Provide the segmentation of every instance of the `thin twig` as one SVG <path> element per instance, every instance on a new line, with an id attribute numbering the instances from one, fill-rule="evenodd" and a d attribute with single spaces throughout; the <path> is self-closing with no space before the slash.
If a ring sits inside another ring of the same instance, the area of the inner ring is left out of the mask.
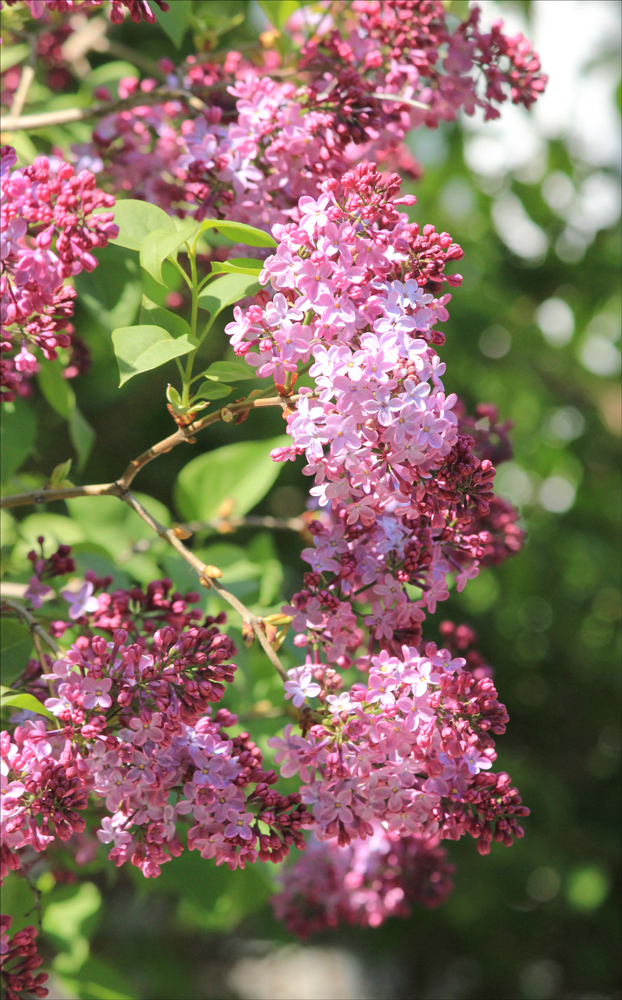
<path id="1" fill-rule="evenodd" d="M 294 517 L 290 518 L 254 515 L 248 515 L 241 517 L 222 517 L 203 522 L 198 520 L 177 526 L 182 529 L 186 528 L 193 532 L 209 529 L 213 529 L 222 534 L 230 532 L 241 527 L 254 527 L 275 530 L 293 531 L 299 533 L 308 528 L 308 522 L 302 517 Z"/>
<path id="2" fill-rule="evenodd" d="M 376 99 L 382 101 L 390 101 L 402 104 L 405 104 L 414 108 L 427 111 L 431 110 L 430 105 L 425 104 L 397 94 L 381 92 L 374 92 L 371 96 Z"/>
<path id="3" fill-rule="evenodd" d="M 42 670 L 44 676 L 48 674 L 49 672 L 39 636 L 35 630 L 33 630 L 33 641 Z M 50 697 L 54 697 L 55 694 L 52 681 L 50 678 L 46 678 L 46 683 Z"/>
<path id="4" fill-rule="evenodd" d="M 264 398 L 258 397 L 245 399 L 221 408 L 194 422 L 187 427 L 179 430 L 150 448 L 136 459 L 132 460 L 123 474 L 116 482 L 123 488 L 128 488 L 139 471 L 156 457 L 169 451 L 177 445 L 191 440 L 196 433 L 208 426 L 223 420 L 228 421 L 233 416 L 252 409 L 269 406 L 284 406 L 297 401 L 300 397 L 296 395 L 289 398 L 284 398 L 280 396 Z"/>
<path id="5" fill-rule="evenodd" d="M 120 498 L 130 506 L 158 536 L 166 540 L 193 568 L 198 574 L 201 584 L 207 588 L 212 588 L 238 613 L 245 624 L 250 625 L 255 635 L 275 669 L 283 681 L 287 681 L 287 675 L 275 651 L 270 644 L 255 615 L 234 595 L 220 584 L 213 575 L 213 568 L 208 566 L 189 550 L 175 534 L 172 529 L 168 529 L 153 517 L 142 505 L 130 491 L 126 490 L 122 494 Z"/>
<path id="6" fill-rule="evenodd" d="M 18 602 L 2 597 L 1 605 L 9 608 L 25 621 L 29 628 L 32 635 L 34 645 L 44 675 L 49 674 L 50 671 L 47 665 L 41 644 L 42 639 L 57 657 L 60 651 L 58 646 L 54 639 L 46 632 L 26 608 Z M 47 685 L 50 696 L 54 697 L 54 691 L 52 681 L 47 679 Z"/>
<path id="7" fill-rule="evenodd" d="M 59 647 L 55 640 L 44 630 L 26 608 L 18 602 L 2 596 L 0 604 L 9 608 L 19 615 L 25 622 L 28 626 L 31 632 L 45 642 L 57 657 L 59 653 Z M 44 672 L 49 672 L 46 667 Z"/>
<path id="8" fill-rule="evenodd" d="M 22 71 L 19 84 L 14 96 L 10 111 L 9 117 L 19 118 L 25 104 L 30 87 L 35 77 L 35 72 L 34 68 L 31 64 L 27 64 Z"/>
<path id="9" fill-rule="evenodd" d="M 119 495 L 119 486 L 115 483 L 107 483 L 82 486 L 51 488 L 42 488 L 0 498 L 0 507 L 5 508 L 50 502 L 86 496 Z"/>
<path id="10" fill-rule="evenodd" d="M 99 102 L 88 107 L 61 109 L 57 111 L 43 112 L 19 117 L 11 114 L 4 117 L 2 124 L 3 131 L 8 132 L 27 129 L 36 129 L 53 125 L 61 125 L 79 121 L 103 118 L 111 114 L 139 107 L 175 100 L 183 102 L 196 110 L 203 111 L 206 107 L 205 102 L 195 95 L 182 89 L 161 87 L 148 92 L 139 91 L 127 98 L 108 102 Z M 206 91 L 219 88 L 219 83 L 205 89 Z"/>
<path id="11" fill-rule="evenodd" d="M 131 461 L 122 475 L 116 482 L 81 486 L 50 488 L 41 488 L 0 498 L 0 509 L 50 502 L 88 496 L 120 495 L 122 491 L 128 488 L 139 471 L 155 458 L 171 450 L 176 446 L 185 442 L 191 443 L 195 434 L 209 425 L 222 421 L 230 421 L 233 416 L 251 409 L 273 406 L 285 407 L 296 402 L 301 396 L 295 395 L 289 397 L 251 397 L 221 408 L 186 427 L 177 431 L 150 448 L 137 458 Z"/>

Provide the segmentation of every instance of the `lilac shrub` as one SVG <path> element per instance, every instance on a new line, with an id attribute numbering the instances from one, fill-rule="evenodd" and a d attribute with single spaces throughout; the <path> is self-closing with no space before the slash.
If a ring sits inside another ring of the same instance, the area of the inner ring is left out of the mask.
<path id="1" fill-rule="evenodd" d="M 451 593 L 519 550 L 524 538 L 515 509 L 494 494 L 495 466 L 511 457 L 508 431 L 494 407 L 481 404 L 472 417 L 451 389 L 442 333 L 463 252 L 448 233 L 412 218 L 416 197 L 401 193 L 401 175 L 421 172 L 403 144 L 408 132 L 479 111 L 493 119 L 506 99 L 529 108 L 546 84 L 537 56 L 523 36 L 507 37 L 498 22 L 485 33 L 477 7 L 454 29 L 436 0 L 356 0 L 318 4 L 293 16 L 288 27 L 299 50 L 283 76 L 282 56 L 265 46 L 253 59 L 231 51 L 222 62 L 192 56 L 180 67 L 161 61 L 167 85 L 136 77 L 121 80 L 117 104 L 105 89 L 87 154 L 104 165 L 97 178 L 52 154 L 18 169 L 12 147 L 2 149 L 2 381 L 4 402 L 29 394 L 40 365 L 60 357 L 67 379 L 85 371 L 89 356 L 71 324 L 76 294 L 70 279 L 97 266 L 96 251 L 112 241 L 141 252 L 141 265 L 163 284 L 162 261 L 173 260 L 189 288 L 191 323 L 159 308 L 156 325 L 122 328 L 112 333 L 122 381 L 176 358 L 182 387 L 168 386 L 168 407 L 180 430 L 138 457 L 115 483 L 81 487 L 54 478 L 45 488 L 3 499 L 3 507 L 105 493 L 127 503 L 242 615 L 244 639 L 259 641 L 284 682 L 281 712 L 293 720 L 268 741 L 279 776 L 224 702 L 236 678 L 236 648 L 222 629 L 226 617 L 203 615 L 197 593 L 178 594 L 167 579 L 118 590 L 94 572 L 63 587 L 76 570 L 70 547 L 30 553 L 31 575 L 20 601 L 5 604 L 34 631 L 36 652 L 8 694 L 9 726 L 2 734 L 2 875 L 23 871 L 32 854 L 50 856 L 58 843 L 87 857 L 103 844 L 116 867 L 129 863 L 151 878 L 186 849 L 229 869 L 298 855 L 282 872 L 274 912 L 302 937 L 343 922 L 376 928 L 390 916 L 407 916 L 414 902 L 435 907 L 451 892 L 453 871 L 441 842 L 471 835 L 482 855 L 521 836 L 526 809 L 506 772 L 495 772 L 495 738 L 504 733 L 509 717 L 468 626 L 441 623 L 442 646 L 426 637 L 426 622 Z M 216 420 L 242 421 L 259 402 L 282 407 L 290 442 L 271 452 L 274 462 L 301 460 L 310 485 L 303 585 L 277 615 L 257 619 L 217 581 L 223 575 L 182 544 L 191 531 L 160 526 L 129 491 L 142 466 Z M 191 390 L 193 361 L 202 339 L 197 321 L 202 289 L 222 289 L 221 271 L 245 276 L 226 334 L 240 362 L 271 387 L 197 418 L 219 392 Z M 7 938 L 10 921 L 3 917 L 2 974 L 9 998 L 45 994 L 32 927 Z M 31 16 L 53 15 L 54 38 L 68 37 L 61 16 L 101 6 L 96 0 L 30 0 Z M 251 247 L 240 261 L 221 246 L 197 250 L 200 234 L 217 229 Z M 145 0 L 112 0 L 109 18 L 155 21 Z M 63 609 L 42 634 L 36 616 L 49 599 Z M 293 635 L 288 672 L 276 654 L 288 627 Z M 188 254 L 189 274 L 176 258 Z"/>

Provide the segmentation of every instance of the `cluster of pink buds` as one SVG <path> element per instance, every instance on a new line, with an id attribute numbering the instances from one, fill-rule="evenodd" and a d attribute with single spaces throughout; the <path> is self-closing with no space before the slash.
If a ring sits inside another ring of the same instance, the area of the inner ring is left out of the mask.
<path id="1" fill-rule="evenodd" d="M 263 768 L 261 752 L 245 732 L 231 737 L 227 731 L 238 719 L 224 707 L 212 713 L 235 674 L 233 643 L 218 628 L 225 616 L 192 625 L 199 612 L 187 607 L 198 595 L 170 593 L 170 581 L 153 582 L 145 593 L 139 590 L 109 592 L 101 587 L 110 583 L 92 576 L 78 592 L 62 591 L 81 634 L 61 658 L 47 661 L 45 674 L 29 665 L 28 688 L 57 720 L 57 727 L 25 714 L 12 733 L 2 733 L 2 857 L 4 869 L 19 867 L 20 854 L 26 846 L 42 852 L 57 838 L 64 842 L 85 829 L 82 813 L 93 795 L 101 814 L 97 837 L 111 846 L 110 857 L 118 866 L 129 860 L 148 877 L 158 876 L 161 865 L 185 849 L 179 834 L 186 829 L 188 848 L 233 869 L 258 860 L 279 862 L 292 847 L 304 848 L 303 829 L 312 822 L 299 794 L 281 795 L 274 787 L 278 775 Z"/>
<path id="2" fill-rule="evenodd" d="M 446 860 L 446 851 L 438 845 L 438 838 L 401 837 L 375 824 L 371 836 L 364 841 L 357 840 L 347 847 L 339 847 L 336 842 L 321 843 L 312 835 L 306 852 L 283 871 L 281 890 L 272 900 L 275 916 L 284 922 L 289 931 L 303 938 L 343 923 L 376 928 L 390 917 L 409 917 L 413 903 L 432 908 L 442 904 L 451 891 L 453 868 Z"/>
<path id="3" fill-rule="evenodd" d="M 48 991 L 44 985 L 48 978 L 47 973 L 34 973 L 42 963 L 42 958 L 37 954 L 36 945 L 37 930 L 31 925 L 9 937 L 12 921 L 11 917 L 3 915 L 0 918 L 0 979 L 4 987 L 3 996 L 8 1000 L 20 1000 L 24 997 L 47 997 Z"/>
<path id="4" fill-rule="evenodd" d="M 46 13 L 68 14 L 87 11 L 105 5 L 105 0 L 3 0 L 9 7 L 20 1 L 27 5 L 33 18 L 39 19 Z M 161 10 L 168 11 L 170 4 L 165 0 L 109 0 L 109 16 L 111 21 L 116 24 L 120 24 L 124 16 L 124 8 L 129 11 L 131 20 L 135 23 L 139 23 L 144 19 L 146 23 L 154 24 L 156 19 L 149 2 L 155 2 Z"/>
<path id="5" fill-rule="evenodd" d="M 113 208 L 115 199 L 97 188 L 94 175 L 85 169 L 76 175 L 73 165 L 61 161 L 55 162 L 39 156 L 30 167 L 13 170 L 16 160 L 15 150 L 6 145 L 1 152 L 2 233 L 0 251 L 1 266 L 0 291 L 1 303 L 2 399 L 9 401 L 28 392 L 28 381 L 39 368 L 38 351 L 49 361 L 57 358 L 59 349 L 70 347 L 75 290 L 64 282 L 84 270 L 91 271 L 98 265 L 93 252 L 104 246 L 119 233 L 111 212 L 95 213 L 102 208 Z M 81 366 L 74 363 L 64 373 L 75 376 Z"/>
<path id="6" fill-rule="evenodd" d="M 490 32 L 482 32 L 479 27 L 481 12 L 478 7 L 471 8 L 468 18 L 452 31 L 448 24 L 445 6 L 440 0 L 354 0 L 349 7 L 337 2 L 328 5 L 329 17 L 323 17 L 314 36 L 303 48 L 303 65 L 334 74 L 336 65 L 345 65 L 359 76 L 360 86 L 381 95 L 390 93 L 392 107 L 386 105 L 385 114 L 394 116 L 393 133 L 397 122 L 405 129 L 423 124 L 433 128 L 442 120 L 454 120 L 461 109 L 472 115 L 477 107 L 483 108 L 487 119 L 499 117 L 498 106 L 510 96 L 513 103 L 529 107 L 545 89 L 547 78 L 542 72 L 539 58 L 523 35 L 508 37 L 502 31 L 503 21 L 494 22 Z M 479 92 L 476 70 L 486 83 L 484 93 Z M 382 136 L 378 146 L 387 149 L 387 139 Z"/>

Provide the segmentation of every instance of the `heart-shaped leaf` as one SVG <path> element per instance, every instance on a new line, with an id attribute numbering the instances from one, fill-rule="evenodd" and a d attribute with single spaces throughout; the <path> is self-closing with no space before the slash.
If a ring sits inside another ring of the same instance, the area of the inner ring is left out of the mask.
<path id="1" fill-rule="evenodd" d="M 155 304 L 144 295 L 140 315 L 141 324 L 150 325 L 155 325 L 163 328 L 175 338 L 185 335 L 190 337 L 191 333 L 191 328 L 187 321 L 181 316 Z"/>
<path id="2" fill-rule="evenodd" d="M 173 232 L 163 228 L 157 229 L 146 236 L 140 250 L 140 264 L 158 283 L 167 286 L 162 277 L 162 264 L 167 257 L 172 256 L 176 250 L 198 233 L 199 227 L 197 223 L 192 220 L 186 220 Z"/>
<path id="3" fill-rule="evenodd" d="M 201 386 L 198 392 L 194 395 L 194 399 L 202 398 L 203 399 L 212 400 L 225 397 L 232 391 L 232 387 L 218 382 L 204 382 Z"/>
<path id="4" fill-rule="evenodd" d="M 233 361 L 220 361 L 212 363 L 209 367 L 203 374 L 205 378 L 218 382 L 246 380 L 255 378 L 255 373 L 249 366 Z"/>
<path id="5" fill-rule="evenodd" d="M 197 519 L 207 521 L 216 517 L 224 501 L 232 501 L 232 516 L 242 516 L 252 509 L 267 493 L 275 481 L 283 464 L 273 462 L 269 455 L 272 449 L 292 444 L 289 436 L 282 436 L 272 440 L 237 442 L 196 457 L 182 469 L 178 477 L 174 492 L 175 503 L 179 514 L 186 521 Z"/>
<path id="6" fill-rule="evenodd" d="M 252 226 L 237 222 L 224 222 L 220 220 L 211 219 L 207 219 L 202 222 L 201 231 L 214 228 L 222 235 L 236 243 L 242 243 L 249 246 L 276 248 L 277 244 L 273 237 L 263 231 Z"/>
<path id="7" fill-rule="evenodd" d="M 195 348 L 186 335 L 174 338 L 162 327 L 145 325 L 119 328 L 113 332 L 112 338 L 120 374 L 120 387 L 136 375 L 156 368 L 175 358 L 190 352 Z"/>
<path id="8" fill-rule="evenodd" d="M 171 233 L 176 232 L 175 222 L 169 215 L 156 205 L 143 201 L 132 199 L 117 201 L 114 211 L 114 222 L 119 228 L 119 235 L 111 242 L 139 252 L 148 235 L 158 229 L 163 229 Z"/>
<path id="9" fill-rule="evenodd" d="M 198 301 L 199 307 L 210 312 L 213 319 L 222 309 L 259 290 L 259 285 L 256 279 L 252 276 L 244 274 L 227 274 L 217 278 L 204 289 L 199 296 Z"/>

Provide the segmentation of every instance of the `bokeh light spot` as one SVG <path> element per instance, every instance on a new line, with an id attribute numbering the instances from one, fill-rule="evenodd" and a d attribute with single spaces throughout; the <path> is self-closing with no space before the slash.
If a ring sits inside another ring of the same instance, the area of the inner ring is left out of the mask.
<path id="1" fill-rule="evenodd" d="M 566 895 L 571 907 L 586 912 L 590 912 L 601 906 L 608 896 L 610 887 L 609 878 L 601 868 L 595 865 L 576 869 L 569 875 L 566 886 Z"/>
<path id="2" fill-rule="evenodd" d="M 554 869 L 547 867 L 541 867 L 532 872 L 527 882 L 527 893 L 534 900 L 538 902 L 548 902 L 556 896 L 559 890 L 561 881 L 559 875 Z"/>
<path id="3" fill-rule="evenodd" d="M 553 297 L 541 303 L 537 310 L 536 319 L 542 333 L 547 342 L 553 346 L 558 347 L 564 346 L 571 340 L 575 326 L 574 314 L 569 304 L 559 297 Z"/>

